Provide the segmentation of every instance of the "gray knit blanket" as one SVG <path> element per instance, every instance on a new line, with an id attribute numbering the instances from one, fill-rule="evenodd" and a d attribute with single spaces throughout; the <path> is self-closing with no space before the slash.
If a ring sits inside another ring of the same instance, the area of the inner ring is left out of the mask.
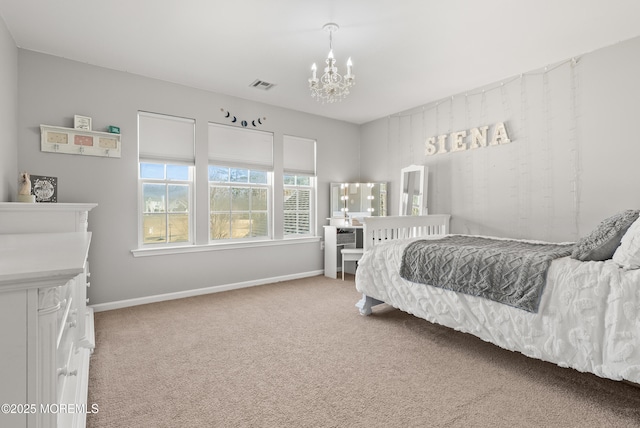
<path id="1" fill-rule="evenodd" d="M 554 259 L 570 255 L 574 244 L 562 244 L 534 243 L 511 240 L 502 240 L 472 236 L 453 235 L 436 240 L 419 240 L 408 245 L 403 254 L 400 272 L 401 277 L 413 282 L 422 283 L 489 299 L 531 312 L 536 313 L 546 281 L 546 272 Z"/>

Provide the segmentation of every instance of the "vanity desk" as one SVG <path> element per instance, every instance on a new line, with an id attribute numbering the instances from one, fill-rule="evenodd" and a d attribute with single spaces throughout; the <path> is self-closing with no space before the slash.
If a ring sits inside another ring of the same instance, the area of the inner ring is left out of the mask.
<path id="1" fill-rule="evenodd" d="M 324 275 L 331 278 L 337 278 L 337 273 L 342 264 L 342 257 L 341 250 L 347 248 L 363 248 L 363 218 L 371 216 L 387 216 L 387 183 L 383 182 L 369 183 L 331 183 L 330 195 L 331 216 L 328 220 L 330 225 L 324 226 Z M 355 261 L 356 259 L 352 257 L 348 261 Z"/>
<path id="2" fill-rule="evenodd" d="M 335 221 L 335 219 L 330 219 L 330 225 L 324 226 L 324 241 L 325 245 L 324 256 L 324 275 L 328 277 L 336 279 L 338 270 L 342 263 L 341 256 L 341 250 L 344 248 L 362 248 L 362 238 L 363 226 L 356 226 L 348 224 L 343 220 L 339 221 Z"/>

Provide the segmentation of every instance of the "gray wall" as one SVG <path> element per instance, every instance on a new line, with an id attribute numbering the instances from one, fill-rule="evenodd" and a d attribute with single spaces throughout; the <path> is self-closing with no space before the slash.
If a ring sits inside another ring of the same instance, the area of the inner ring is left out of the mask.
<path id="1" fill-rule="evenodd" d="M 92 275 L 89 295 L 92 304 L 96 304 L 201 288 L 299 275 L 324 269 L 319 242 L 135 258 L 129 252 L 137 247 L 137 111 L 142 110 L 196 119 L 196 151 L 207 156 L 207 122 L 228 123 L 220 109 L 227 109 L 240 119 L 267 118 L 262 130 L 274 132 L 274 153 L 282 153 L 282 134 L 314 138 L 317 142 L 319 235 L 329 213 L 329 183 L 336 180 L 355 181 L 359 179 L 357 161 L 359 150 L 359 126 L 124 73 L 19 49 L 19 112 L 18 117 L 19 167 L 36 175 L 58 176 L 58 202 L 94 202 L 99 205 L 89 215 L 89 229 L 94 233 L 89 258 Z M 120 125 L 122 133 L 122 155 L 121 159 L 49 153 L 40 152 L 40 124 L 72 127 L 74 113 L 93 117 L 93 130 L 103 130 L 109 125 Z M 207 243 L 207 205 L 202 203 L 196 207 L 198 243 Z M 197 198 L 207 201 L 206 161 L 197 165 Z M 276 195 L 275 205 L 282 204 L 282 196 Z M 274 168 L 282 168 L 278 161 Z"/>
<path id="2" fill-rule="evenodd" d="M 574 240 L 590 231 L 599 221 L 621 210 L 640 207 L 640 170 L 637 165 L 640 154 L 639 135 L 635 127 L 640 113 L 638 102 L 640 95 L 640 37 L 578 57 L 574 67 L 570 60 L 556 64 L 461 94 L 454 94 L 449 98 L 362 125 L 361 173 L 375 180 L 391 182 L 389 205 L 392 213 L 397 213 L 400 169 L 411 164 L 422 164 L 429 168 L 428 204 L 430 213 L 451 213 L 453 232 L 560 241 Z M 505 122 L 512 144 L 430 156 L 425 155 L 425 140 L 430 137 L 490 124 L 490 135 L 496 122 Z"/>
<path id="3" fill-rule="evenodd" d="M 555 240 L 573 240 L 590 230 L 600 220 L 622 209 L 639 207 L 637 161 L 640 151 L 635 128 L 639 111 L 640 39 L 635 39 L 581 56 L 575 68 L 568 61 L 546 71 L 538 70 L 424 106 L 365 124 L 361 127 L 57 58 L 18 49 L 4 27 L 0 25 L 0 86 L 10 96 L 0 99 L 0 120 L 9 133 L 0 143 L 0 200 L 11 200 L 16 188 L 17 170 L 26 170 L 34 174 L 58 176 L 61 202 L 96 202 L 100 206 L 90 214 L 90 229 L 95 233 L 91 254 L 92 287 L 89 291 L 92 304 L 322 270 L 322 254 L 317 243 L 141 258 L 134 258 L 129 251 L 137 246 L 137 204 L 136 113 L 139 109 L 196 118 L 198 150 L 206 150 L 206 121 L 224 122 L 219 108 L 225 108 L 242 118 L 267 116 L 265 130 L 274 132 L 277 145 L 282 133 L 318 139 L 319 217 L 318 234 L 329 209 L 329 181 L 391 181 L 389 214 L 397 214 L 400 169 L 410 164 L 425 164 L 429 169 L 429 212 L 453 214 L 453 232 Z M 114 123 L 123 129 L 122 159 L 110 159 L 46 153 L 39 152 L 39 124 L 72 126 L 74 114 L 92 116 L 95 130 Z M 425 157 L 424 140 L 429 137 L 501 121 L 506 122 L 512 144 Z M 198 207 L 198 231 L 206 230 L 206 207 Z M 360 166 L 352 163 L 360 156 Z"/>
<path id="4" fill-rule="evenodd" d="M 17 120 L 18 94 L 18 49 L 1 16 L 0 19 L 0 128 L 2 132 L 0 136 L 0 201 L 5 202 L 15 200 L 17 191 L 18 171 L 17 167 L 18 161 L 17 149 L 18 145 Z"/>

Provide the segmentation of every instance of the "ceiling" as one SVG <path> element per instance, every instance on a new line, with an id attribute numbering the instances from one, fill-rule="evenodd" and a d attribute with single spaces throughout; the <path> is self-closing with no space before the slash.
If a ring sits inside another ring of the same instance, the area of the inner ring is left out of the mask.
<path id="1" fill-rule="evenodd" d="M 18 47 L 126 72 L 359 124 L 422 105 L 626 40 L 640 35 L 640 0 L 318 0 L 226 0 L 0 0 L 0 13 Z M 333 48 L 341 72 L 345 72 L 347 57 L 352 58 L 356 84 L 347 99 L 339 103 L 322 104 L 311 98 L 308 88 L 311 64 L 315 62 L 322 68 L 329 49 L 329 34 L 321 29 L 327 22 L 335 22 L 341 27 L 333 36 Z M 249 86 L 257 78 L 274 84 L 267 92 Z"/>

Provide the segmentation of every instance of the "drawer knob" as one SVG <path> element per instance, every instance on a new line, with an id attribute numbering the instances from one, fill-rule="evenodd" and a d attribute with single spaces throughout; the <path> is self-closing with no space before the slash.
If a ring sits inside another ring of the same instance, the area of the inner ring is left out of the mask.
<path id="1" fill-rule="evenodd" d="M 71 376 L 77 376 L 77 369 L 71 370 L 73 371 L 69 371 L 67 366 L 58 369 L 57 372 L 58 375 Z"/>

